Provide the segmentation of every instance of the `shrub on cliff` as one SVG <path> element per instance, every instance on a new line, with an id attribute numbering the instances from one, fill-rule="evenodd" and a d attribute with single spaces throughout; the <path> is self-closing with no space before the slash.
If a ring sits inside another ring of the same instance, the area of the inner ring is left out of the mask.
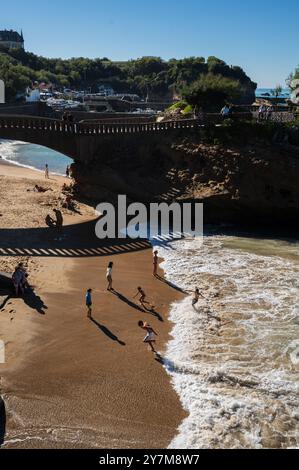
<path id="1" fill-rule="evenodd" d="M 219 111 L 227 101 L 232 102 L 237 102 L 241 97 L 243 92 L 243 88 L 239 81 L 224 77 L 220 75 L 215 75 L 211 73 L 205 75 L 201 75 L 199 79 L 190 85 L 185 87 L 182 92 L 184 99 L 192 106 L 205 111 Z"/>

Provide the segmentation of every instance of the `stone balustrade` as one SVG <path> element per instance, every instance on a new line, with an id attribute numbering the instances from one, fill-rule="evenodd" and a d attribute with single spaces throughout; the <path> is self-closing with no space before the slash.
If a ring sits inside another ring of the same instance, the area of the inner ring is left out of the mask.
<path id="1" fill-rule="evenodd" d="M 212 114 L 201 114 L 197 119 L 190 119 L 172 120 L 160 122 L 140 120 L 135 118 L 124 120 L 110 120 L 74 122 L 74 123 L 57 120 L 49 118 L 39 118 L 31 116 L 4 115 L 0 115 L 0 137 L 1 135 L 1 129 L 6 130 L 10 130 L 31 131 L 32 133 L 41 132 L 64 134 L 73 134 L 81 136 L 88 135 L 108 135 L 163 132 L 182 129 L 194 129 L 209 124 L 219 124 L 224 121 L 218 113 Z M 272 112 L 270 118 L 271 121 L 282 122 L 288 122 L 293 121 L 296 117 L 295 113 L 285 112 Z M 232 117 L 235 120 L 249 120 L 258 118 L 258 113 L 252 113 L 245 112 L 241 113 L 234 113 Z"/>

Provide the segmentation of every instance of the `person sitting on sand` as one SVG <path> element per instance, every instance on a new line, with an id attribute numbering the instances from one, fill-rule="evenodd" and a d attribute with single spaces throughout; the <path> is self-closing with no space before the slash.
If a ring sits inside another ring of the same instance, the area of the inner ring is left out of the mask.
<path id="1" fill-rule="evenodd" d="M 56 226 L 59 231 L 61 231 L 63 227 L 63 218 L 62 213 L 61 211 L 57 209 L 53 209 L 54 214 L 55 212 L 56 218 Z"/>
<path id="2" fill-rule="evenodd" d="M 86 300 L 87 314 L 87 318 L 91 319 L 92 317 L 92 289 L 88 289 L 86 295 Z"/>
<path id="3" fill-rule="evenodd" d="M 24 263 L 19 263 L 18 268 L 21 274 L 21 285 L 23 290 L 28 288 L 29 287 L 28 280 L 28 274 L 23 264 Z"/>
<path id="4" fill-rule="evenodd" d="M 108 280 L 108 285 L 107 290 L 110 291 L 114 290 L 113 287 L 112 271 L 113 269 L 113 262 L 110 262 L 107 268 L 106 276 L 107 282 Z"/>
<path id="5" fill-rule="evenodd" d="M 55 227 L 56 225 L 55 220 L 48 214 L 45 219 L 46 225 L 51 228 Z"/>
<path id="6" fill-rule="evenodd" d="M 44 193 L 48 191 L 52 191 L 52 189 L 50 188 L 45 188 L 41 186 L 37 185 L 36 184 L 33 190 L 33 191 L 41 193 Z"/>
<path id="7" fill-rule="evenodd" d="M 69 210 L 73 211 L 75 208 L 75 206 L 71 196 L 69 195 L 68 194 L 65 198 L 64 202 L 62 203 L 62 207 Z"/>
<path id="8" fill-rule="evenodd" d="M 157 249 L 154 253 L 153 260 L 153 276 L 157 277 L 158 261 L 158 252 Z"/>
<path id="9" fill-rule="evenodd" d="M 145 343 L 149 345 L 152 351 L 152 352 L 156 353 L 156 351 L 154 348 L 153 343 L 156 343 L 155 336 L 159 336 L 158 335 L 154 330 L 147 322 L 139 321 L 138 324 L 138 326 L 147 332 L 147 333 L 143 341 Z"/>
<path id="10" fill-rule="evenodd" d="M 57 232 L 57 237 L 55 240 L 61 241 L 62 240 L 61 236 L 63 228 L 63 218 L 62 213 L 61 211 L 57 209 L 53 209 L 54 214 L 55 212 L 56 218 L 55 225 Z"/>

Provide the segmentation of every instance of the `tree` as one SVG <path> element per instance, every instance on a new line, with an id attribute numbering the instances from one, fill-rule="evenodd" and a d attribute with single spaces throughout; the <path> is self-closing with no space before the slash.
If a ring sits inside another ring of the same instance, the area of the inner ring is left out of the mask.
<path id="1" fill-rule="evenodd" d="M 240 92 L 240 99 L 245 104 L 253 102 L 256 86 L 241 68 L 236 66 L 229 66 L 223 61 L 215 57 L 210 57 L 206 60 L 202 57 L 187 57 L 183 59 L 172 59 L 167 62 L 158 57 L 143 57 L 139 59 L 125 62 L 113 62 L 106 59 L 91 59 L 82 57 L 72 58 L 67 60 L 56 58 L 50 59 L 27 52 L 22 49 L 9 49 L 0 47 L 0 76 L 9 83 L 8 96 L 12 101 L 16 94 L 23 92 L 22 87 L 26 84 L 35 81 L 53 83 L 61 87 L 68 86 L 79 89 L 91 88 L 96 91 L 101 83 L 110 84 L 117 92 L 126 93 L 136 93 L 142 96 L 149 95 L 151 99 L 165 101 L 171 99 L 174 92 L 180 97 L 184 89 L 195 101 L 196 87 L 205 87 L 205 93 L 201 95 L 201 100 L 210 93 L 209 102 L 221 103 L 225 97 L 235 97 L 237 88 Z M 220 78 L 228 80 L 218 85 Z"/>
<path id="2" fill-rule="evenodd" d="M 236 80 L 229 79 L 221 76 L 222 75 L 214 75 L 210 73 L 209 74 L 200 76 L 199 80 L 184 88 L 182 93 L 185 100 L 194 107 L 200 108 L 205 111 L 219 111 L 226 101 L 234 102 L 240 98 L 243 90 L 241 84 Z"/>
<path id="3" fill-rule="evenodd" d="M 278 95 L 281 95 L 282 91 L 283 90 L 281 85 L 278 84 L 272 92 L 276 99 L 280 96 Z"/>

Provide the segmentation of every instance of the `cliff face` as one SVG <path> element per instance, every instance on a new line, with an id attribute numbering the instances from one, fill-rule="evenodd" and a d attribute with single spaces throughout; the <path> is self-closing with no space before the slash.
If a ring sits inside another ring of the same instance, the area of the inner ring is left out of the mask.
<path id="1" fill-rule="evenodd" d="M 73 164 L 73 174 L 76 181 L 76 188 L 80 194 L 97 202 L 116 200 L 118 194 L 126 194 L 130 200 L 147 202 L 156 201 L 198 201 L 204 203 L 206 222 L 217 223 L 221 222 L 254 221 L 260 224 L 292 223 L 296 224 L 299 217 L 299 148 L 289 145 L 275 145 L 266 140 L 252 139 L 250 143 L 217 145 L 203 142 L 202 137 L 196 134 L 185 136 L 177 134 L 151 139 L 145 136 L 123 137 L 117 141 L 104 140 L 97 153 L 98 158 L 86 164 L 78 163 Z"/>

